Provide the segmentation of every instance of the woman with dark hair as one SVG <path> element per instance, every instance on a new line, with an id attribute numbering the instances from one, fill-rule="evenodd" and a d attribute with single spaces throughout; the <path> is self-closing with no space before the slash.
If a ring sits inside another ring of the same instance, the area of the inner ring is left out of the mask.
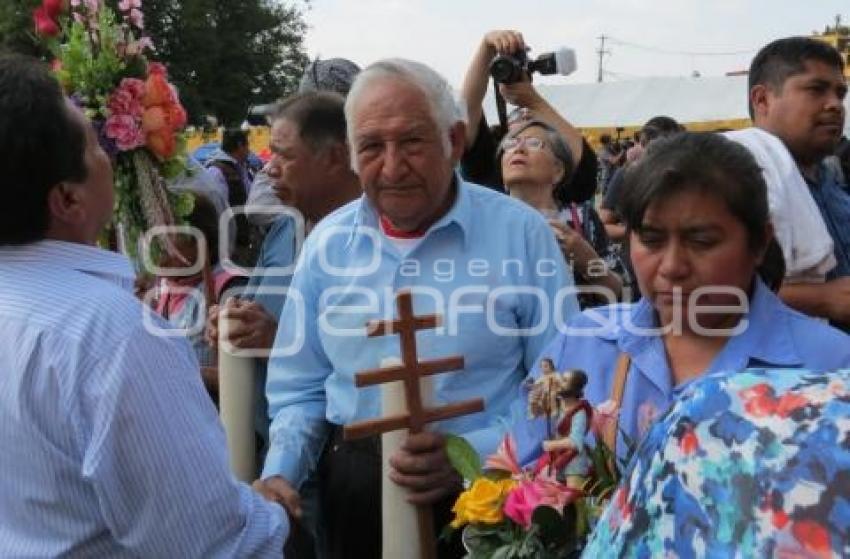
<path id="1" fill-rule="evenodd" d="M 530 120 L 511 131 L 502 142 L 498 152 L 502 178 L 509 195 L 527 203 L 546 216 L 567 262 L 573 268 L 576 286 L 598 286 L 602 290 L 579 294 L 579 302 L 583 308 L 600 303 L 599 291 L 604 295 L 600 298 L 605 302 L 613 302 L 619 299 L 623 288 L 623 266 L 610 245 L 603 226 L 590 200 L 583 199 L 570 188 L 570 178 L 574 170 L 573 158 L 562 137 L 548 124 L 539 120 Z"/>
<path id="2" fill-rule="evenodd" d="M 619 428 L 634 441 L 651 418 L 668 407 L 691 381 L 709 372 L 735 371 L 754 366 L 829 370 L 850 365 L 850 339 L 840 331 L 789 309 L 767 288 L 758 273 L 772 235 L 768 214 L 766 187 L 757 163 L 745 148 L 718 135 L 685 133 L 653 143 L 641 161 L 629 170 L 622 208 L 630 242 L 630 253 L 642 298 L 636 304 L 618 304 L 583 312 L 542 352 L 541 357 L 553 359 L 558 370 L 578 368 L 588 372 L 585 396 L 594 406 L 611 399 L 619 406 Z M 521 424 L 518 435 L 521 455 L 529 459 L 539 452 L 544 434 L 533 424 Z M 615 450 L 623 458 L 628 450 L 619 436 Z"/>

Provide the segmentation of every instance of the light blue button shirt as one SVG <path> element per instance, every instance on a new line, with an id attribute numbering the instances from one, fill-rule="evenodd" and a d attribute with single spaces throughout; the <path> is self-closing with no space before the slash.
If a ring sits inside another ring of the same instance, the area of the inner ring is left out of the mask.
<path id="1" fill-rule="evenodd" d="M 228 468 L 225 437 L 215 409 L 201 383 L 198 363 L 186 339 L 154 336 L 143 321 L 143 309 L 132 293 L 134 275 L 128 261 L 122 256 L 79 244 L 45 241 L 20 247 L 0 247 L 0 469 L 0 557 L 43 557 L 65 555 L 85 557 L 280 557 L 289 524 L 283 511 L 234 479 Z M 168 330 L 168 324 L 149 310 L 149 327 Z"/>
<path id="2" fill-rule="evenodd" d="M 270 227 L 264 238 L 256 264 L 248 283 L 239 295 L 244 298 L 258 302 L 269 315 L 279 322 L 281 313 L 286 297 L 286 291 L 291 281 L 298 244 L 295 221 L 292 217 L 284 215 L 277 218 Z M 267 376 L 267 359 L 257 358 L 255 362 L 255 428 L 263 441 L 262 455 L 268 447 L 269 416 L 265 388 Z"/>
<path id="3" fill-rule="evenodd" d="M 417 341 L 420 360 L 460 355 L 465 358 L 465 370 L 433 376 L 435 404 L 445 404 L 482 396 L 486 404 L 485 412 L 438 423 L 436 430 L 465 435 L 482 455 L 493 452 L 506 429 L 517 401 L 518 389 L 540 351 L 555 332 L 554 313 L 562 321 L 578 312 L 572 280 L 550 228 L 539 214 L 525 204 L 473 184 L 460 182 L 454 206 L 428 230 L 420 243 L 404 256 L 380 231 L 377 213 L 365 197 L 354 201 L 324 219 L 309 236 L 302 251 L 282 315 L 274 350 L 291 354 L 270 359 L 267 393 L 272 419 L 271 446 L 262 476 L 281 475 L 298 486 L 316 465 L 328 432 L 328 422 L 339 425 L 381 416 L 380 387 L 356 389 L 353 376 L 361 370 L 379 367 L 384 359 L 400 356 L 399 339 L 396 335 L 366 338 L 365 327 L 367 320 L 396 318 L 395 295 L 402 288 L 412 289 L 415 314 L 440 313 L 445 321 L 440 329 L 419 331 Z M 516 335 L 515 329 L 527 329 L 523 335 Z M 564 287 L 561 299 L 555 295 Z"/>
<path id="4" fill-rule="evenodd" d="M 539 360 L 547 356 L 554 360 L 558 371 L 581 368 L 589 376 L 584 396 L 595 407 L 610 398 L 617 359 L 622 352 L 631 357 L 621 408 L 619 426 L 629 437 L 637 442 L 640 435 L 641 418 L 664 413 L 689 383 L 674 385 L 662 338 L 654 335 L 642 335 L 634 327 L 647 329 L 656 328 L 656 315 L 650 302 L 645 298 L 633 304 L 621 304 L 585 311 L 571 323 L 568 335 L 560 334 L 541 353 L 533 371 L 534 376 L 540 376 Z M 747 318 L 748 325 L 741 333 L 731 338 L 712 362 L 706 373 L 739 371 L 749 367 L 788 368 L 804 368 L 816 371 L 825 371 L 850 366 L 850 337 L 822 322 L 799 313 L 786 306 L 760 280 L 756 280 Z M 520 458 L 525 463 L 540 454 L 540 444 L 545 436 L 545 424 L 541 421 L 520 421 L 515 428 Z M 618 453 L 624 457 L 626 448 L 621 437 L 618 441 Z"/>

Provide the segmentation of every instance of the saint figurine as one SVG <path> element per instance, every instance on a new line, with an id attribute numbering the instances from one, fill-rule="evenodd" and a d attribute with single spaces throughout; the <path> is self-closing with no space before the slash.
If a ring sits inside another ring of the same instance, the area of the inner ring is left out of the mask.
<path id="1" fill-rule="evenodd" d="M 553 360 L 547 357 L 542 359 L 540 364 L 541 376 L 529 384 L 528 407 L 528 415 L 530 419 L 541 417 L 549 419 L 559 415 L 558 395 L 564 387 L 562 377 L 557 373 Z"/>
<path id="2" fill-rule="evenodd" d="M 548 453 L 549 463 L 554 469 L 558 478 L 564 480 L 567 486 L 580 489 L 591 469 L 591 462 L 585 446 L 585 438 L 590 427 L 593 410 L 591 406 L 583 397 L 583 389 L 587 382 L 587 375 L 582 370 L 572 370 L 561 374 L 553 373 L 560 381 L 561 387 L 557 394 L 557 414 L 559 418 L 555 437 L 543 442 L 543 450 Z"/>

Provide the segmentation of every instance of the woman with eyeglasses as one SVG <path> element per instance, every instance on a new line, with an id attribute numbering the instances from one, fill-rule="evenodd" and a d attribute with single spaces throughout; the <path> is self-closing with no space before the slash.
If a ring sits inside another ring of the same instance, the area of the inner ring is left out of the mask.
<path id="1" fill-rule="evenodd" d="M 603 303 L 613 303 L 620 299 L 623 291 L 623 265 L 611 246 L 599 217 L 590 200 L 578 203 L 569 189 L 570 177 L 574 169 L 573 160 L 563 138 L 550 126 L 541 120 L 530 120 L 512 130 L 502 142 L 498 154 L 503 182 L 509 195 L 525 202 L 547 217 L 565 258 L 574 271 L 576 285 L 581 289 L 585 286 L 593 286 L 588 292 L 579 294 L 579 302 L 583 308 Z"/>

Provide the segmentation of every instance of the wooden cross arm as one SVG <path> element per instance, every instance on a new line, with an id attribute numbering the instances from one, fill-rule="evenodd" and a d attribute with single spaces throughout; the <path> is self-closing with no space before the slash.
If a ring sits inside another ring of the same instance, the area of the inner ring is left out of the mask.
<path id="1" fill-rule="evenodd" d="M 399 333 L 401 329 L 402 320 L 372 320 L 367 322 L 366 331 L 368 337 L 375 337 Z M 442 319 L 441 315 L 424 315 L 417 317 L 411 317 L 409 322 L 412 322 L 413 330 L 420 330 L 434 328 L 438 327 L 442 325 Z"/>
<path id="2" fill-rule="evenodd" d="M 344 440 L 348 441 L 363 438 L 409 427 L 410 417 L 407 413 L 384 418 L 368 420 L 348 425 L 344 427 Z"/>
<path id="3" fill-rule="evenodd" d="M 410 427 L 410 417 L 407 413 L 378 419 L 368 420 L 349 425 L 344 427 L 344 439 L 347 441 L 380 434 Z M 431 408 L 424 409 L 425 423 L 429 423 L 480 412 L 484 410 L 484 402 L 482 398 L 460 402 Z"/>
<path id="4" fill-rule="evenodd" d="M 360 372 L 355 375 L 355 386 L 360 387 L 365 387 L 388 382 L 399 381 L 405 379 L 407 367 L 403 364 L 395 366 L 384 368 L 373 369 Z M 447 371 L 464 369 L 464 357 L 450 357 L 420 362 L 417 367 L 419 376 L 427 376 Z"/>
<path id="5" fill-rule="evenodd" d="M 427 423 L 435 422 L 483 411 L 485 407 L 483 398 L 469 400 L 445 405 L 437 407 L 427 408 L 424 411 Z"/>

